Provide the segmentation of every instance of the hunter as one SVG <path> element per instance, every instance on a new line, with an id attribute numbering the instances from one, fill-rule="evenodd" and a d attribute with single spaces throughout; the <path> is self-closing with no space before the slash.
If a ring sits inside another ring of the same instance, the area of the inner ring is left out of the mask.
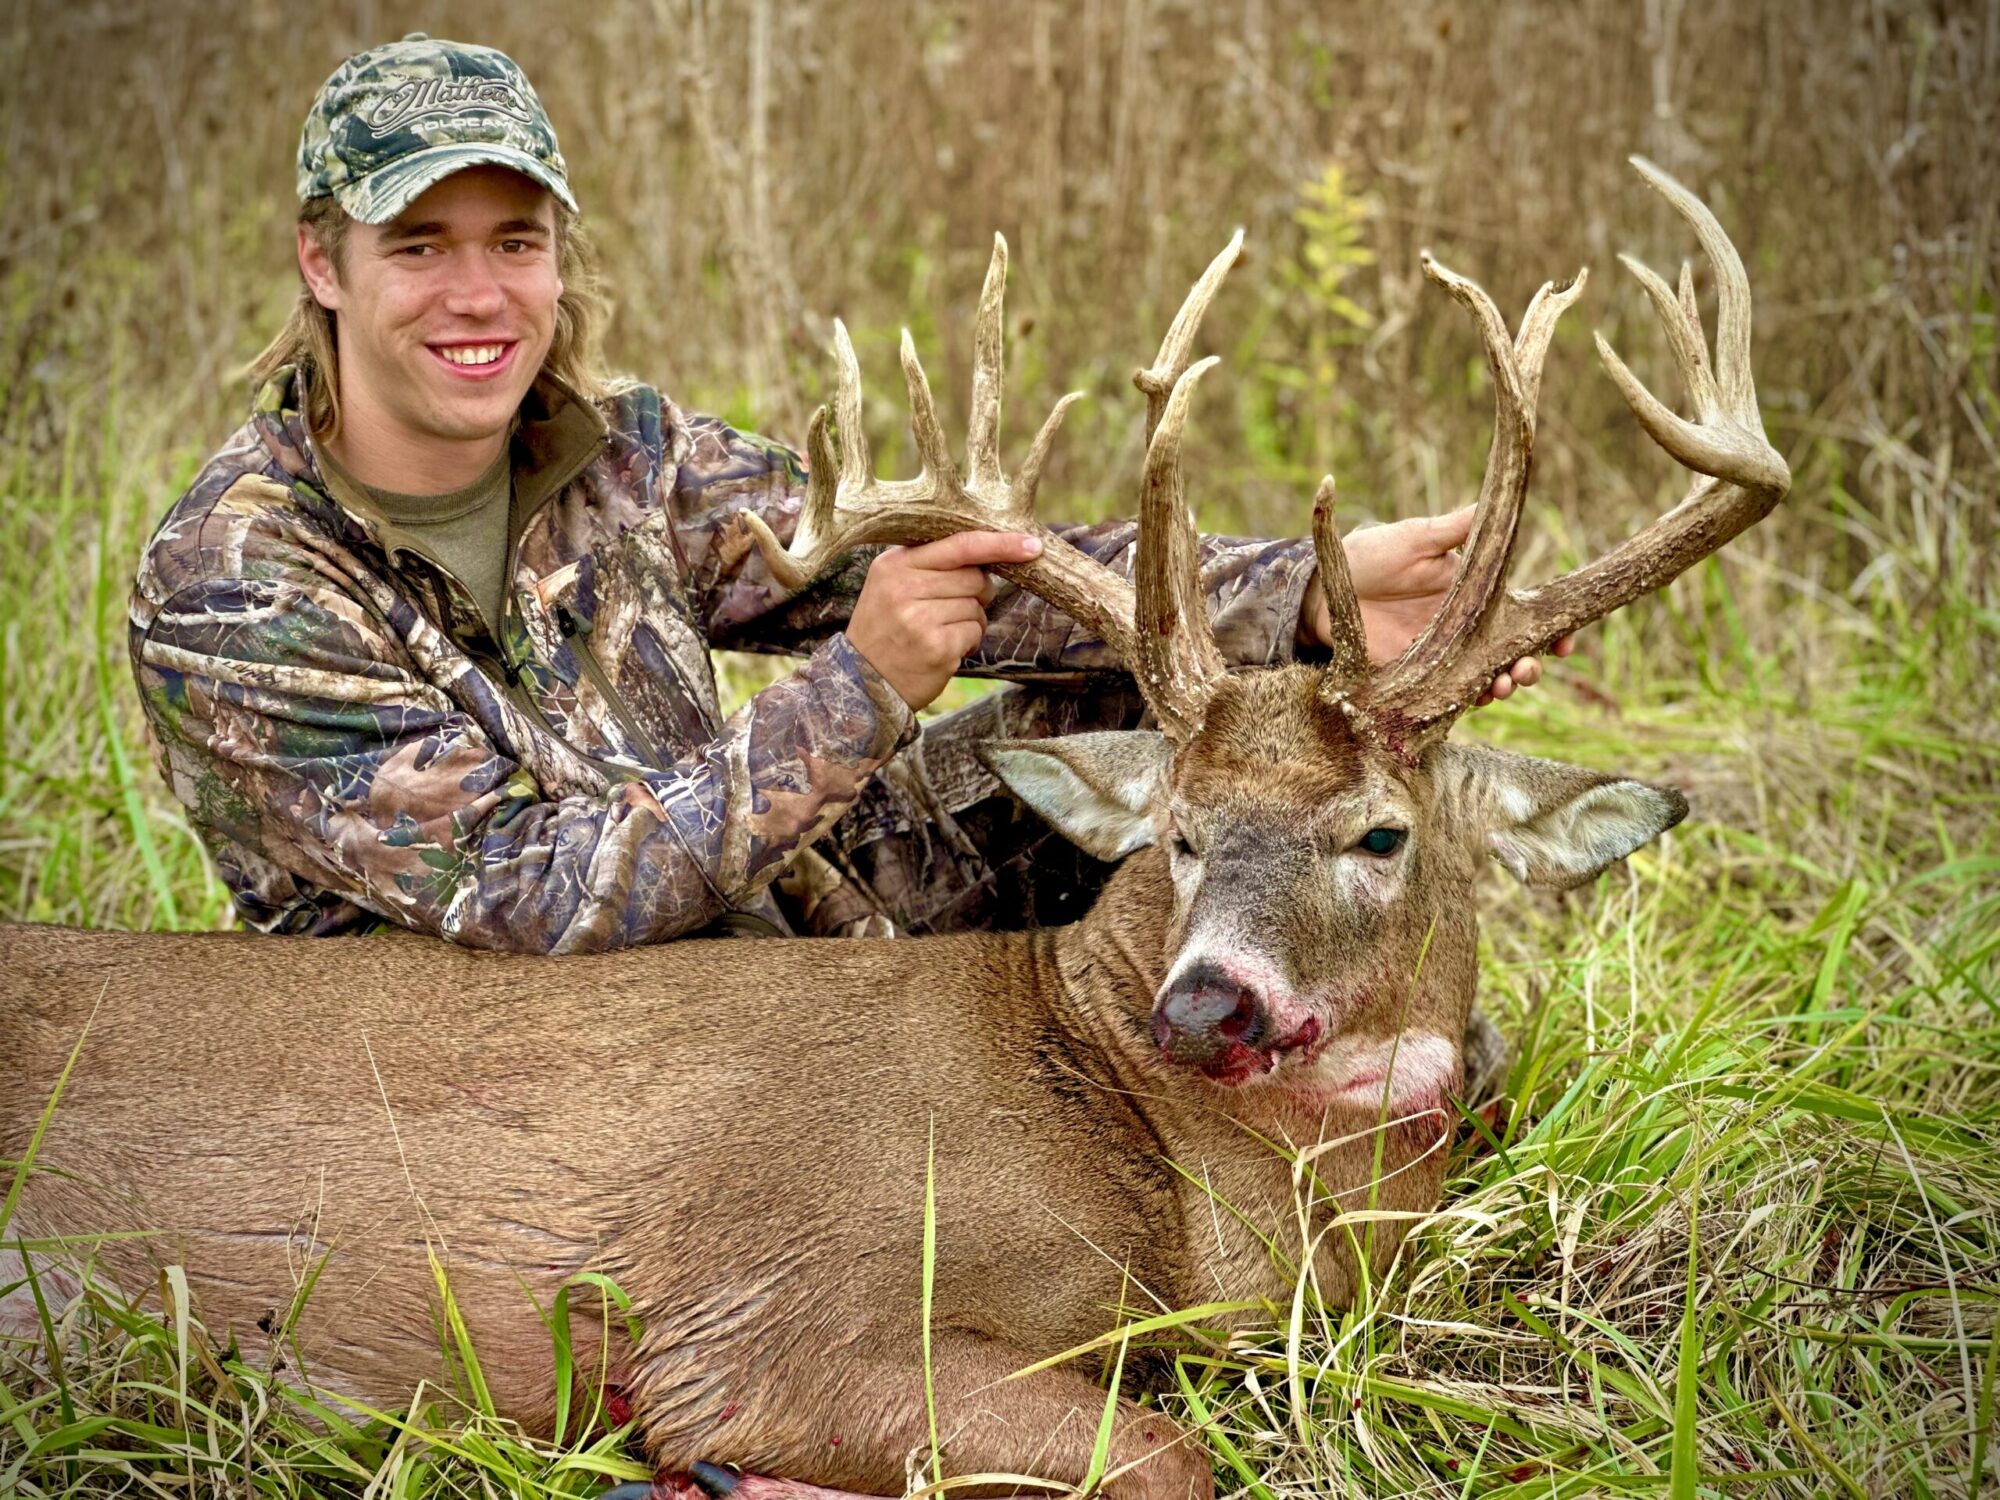
<path id="1" fill-rule="evenodd" d="M 298 159 L 300 295 L 284 329 L 254 364 L 254 411 L 174 505 L 143 556 L 131 612 L 130 652 L 165 772 L 250 928 L 327 935 L 394 923 L 483 948 L 575 953 L 719 932 L 882 936 L 1078 916 L 1099 872 L 1005 795 L 970 751 L 980 739 L 1131 726 L 1142 706 L 1107 650 L 1042 601 L 992 581 L 983 568 L 1032 556 L 1030 537 L 988 532 L 879 552 L 795 595 L 773 582 L 742 518 L 753 512 L 787 540 L 805 487 L 798 453 L 598 371 L 594 265 L 552 126 L 522 71 L 498 50 L 414 36 L 352 56 L 325 82 L 305 122 Z M 1325 647 L 1327 631 L 1310 542 L 1205 538 L 1202 572 L 1221 650 L 1235 664 L 1270 664 Z M 1411 641 L 1443 597 L 1471 512 L 1360 531 L 1346 544 L 1372 653 L 1386 659 Z M 803 664 L 723 718 L 709 648 L 796 653 Z M 1018 681 L 920 731 L 917 715 L 959 671 Z M 1086 553 L 1129 572 L 1134 526 L 1112 522 L 1060 530 Z M 1532 658 L 1495 679 L 1494 698 L 1537 680 Z"/>

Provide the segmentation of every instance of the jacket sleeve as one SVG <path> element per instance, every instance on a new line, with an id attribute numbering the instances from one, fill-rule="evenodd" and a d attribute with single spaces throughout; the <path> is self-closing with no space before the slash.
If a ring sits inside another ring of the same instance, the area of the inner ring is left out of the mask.
<path id="1" fill-rule="evenodd" d="M 796 528 L 805 489 L 804 461 L 788 448 L 707 417 L 682 417 L 691 441 L 670 498 L 697 616 L 710 643 L 724 649 L 804 652 L 846 624 L 874 551 L 857 551 L 794 597 L 771 576 L 741 517 L 752 510 L 787 544 Z M 1317 567 L 1309 538 L 1279 541 L 1206 536 L 1201 538 L 1202 574 L 1215 636 L 1225 660 L 1233 665 L 1276 665 L 1294 660 L 1300 611 Z M 967 660 L 967 674 L 1011 676 L 1114 670 L 1121 665 L 1110 651 L 1059 609 L 1017 588 L 1005 586 L 988 613 L 988 631 L 979 651 Z M 1135 558 L 1136 522 L 1052 525 L 1055 533 L 1129 580 Z"/>
<path id="2" fill-rule="evenodd" d="M 499 691 L 469 664 L 449 693 L 419 668 L 393 623 L 304 564 L 191 584 L 173 593 L 133 641 L 140 688 L 172 786 L 212 845 L 222 840 L 384 918 L 473 947 L 574 953 L 663 940 L 698 929 L 759 890 L 850 805 L 863 781 L 916 732 L 913 717 L 893 690 L 837 632 L 824 639 L 797 673 L 757 695 L 707 744 L 661 772 L 598 767 L 542 734 L 537 752 L 569 766 L 567 795 L 554 795 L 481 724 L 527 725 L 517 710 L 481 701 L 478 716 L 465 710 L 466 695 Z"/>

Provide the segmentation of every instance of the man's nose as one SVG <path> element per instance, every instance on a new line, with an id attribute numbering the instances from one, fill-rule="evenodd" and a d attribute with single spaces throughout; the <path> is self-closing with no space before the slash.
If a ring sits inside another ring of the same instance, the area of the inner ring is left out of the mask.
<path id="1" fill-rule="evenodd" d="M 453 267 L 445 298 L 445 308 L 454 315 L 472 318 L 494 317 L 506 304 L 505 288 L 481 256 L 472 256 Z"/>

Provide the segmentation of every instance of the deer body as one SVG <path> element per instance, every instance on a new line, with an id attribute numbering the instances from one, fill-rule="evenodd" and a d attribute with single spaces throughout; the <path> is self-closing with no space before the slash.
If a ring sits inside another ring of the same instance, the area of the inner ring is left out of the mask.
<path id="1" fill-rule="evenodd" d="M 1157 850 L 1128 862 L 1089 919 L 1064 930 L 903 941 L 704 943 L 564 959 L 478 954 L 416 936 L 325 940 L 0 928 L 0 1031 L 19 1040 L 0 1079 L 0 1155 L 17 1160 L 71 1048 L 91 1025 L 13 1227 L 25 1239 L 145 1229 L 146 1239 L 104 1243 L 97 1259 L 128 1290 L 151 1286 L 156 1263 L 182 1263 L 210 1331 L 293 1357 L 314 1382 L 387 1408 L 406 1401 L 417 1377 L 445 1381 L 428 1251 L 438 1253 L 501 1411 L 546 1430 L 553 1401 L 551 1338 L 537 1312 L 577 1270 L 604 1270 L 629 1292 L 645 1333 L 633 1347 L 616 1317 L 609 1365 L 663 1465 L 719 1460 L 879 1494 L 898 1489 L 923 1405 L 885 1400 L 883 1371 L 909 1396 L 921 1367 L 919 1274 L 926 1161 L 935 1127 L 937 1239 L 933 1332 L 943 1361 L 958 1344 L 987 1356 L 968 1388 L 1106 1332 L 1121 1303 L 1136 1314 L 1227 1298 L 1289 1299 L 1291 1278 L 1222 1203 L 1281 1234 L 1297 1212 L 1291 1162 L 1243 1128 L 1310 1146 L 1321 1131 L 1358 1133 L 1355 1161 L 1317 1164 L 1328 1180 L 1365 1182 L 1378 1106 L 1331 1108 L 1274 1086 L 1250 1095 L 1159 1064 L 1144 1021 L 1160 983 L 1173 888 Z M 1387 1183 L 1376 1206 L 1419 1210 L 1436 1198 L 1437 1155 Z M 572 1322 L 587 1370 L 599 1327 L 594 1302 Z M 1078 1435 L 1096 1426 L 1089 1383 L 1074 1375 Z M 305 1281 L 315 1281 L 287 1341 L 258 1329 L 285 1320 Z M 1326 1295 L 1345 1296 L 1345 1252 L 1326 1256 Z M 1049 1433 L 1026 1426 L 1018 1464 L 1031 1465 Z M 982 1401 L 1004 1419 L 1016 1392 L 1003 1386 Z M 1392 1170 L 1415 1153 L 1401 1131 L 1386 1158 Z"/>

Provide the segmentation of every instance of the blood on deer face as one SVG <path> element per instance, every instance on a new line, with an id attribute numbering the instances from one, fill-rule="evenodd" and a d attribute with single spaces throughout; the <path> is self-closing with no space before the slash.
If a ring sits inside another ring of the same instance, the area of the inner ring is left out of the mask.
<path id="1" fill-rule="evenodd" d="M 1152 843 L 1165 848 L 1174 902 L 1146 1024 L 1162 1062 L 1244 1095 L 1274 1089 L 1290 1109 L 1434 1119 L 1460 1082 L 1460 1045 L 1476 986 L 1474 880 L 1489 856 L 1529 883 L 1567 886 L 1586 880 L 1681 819 L 1687 808 L 1679 793 L 1556 763 L 1438 742 L 1412 759 L 1329 699 L 1324 672 L 1304 666 L 1227 677 L 1217 684 L 1198 728 L 1177 750 L 1158 733 L 1103 734 L 992 746 L 987 759 L 1020 796 L 1090 853 L 1116 859 Z"/>

